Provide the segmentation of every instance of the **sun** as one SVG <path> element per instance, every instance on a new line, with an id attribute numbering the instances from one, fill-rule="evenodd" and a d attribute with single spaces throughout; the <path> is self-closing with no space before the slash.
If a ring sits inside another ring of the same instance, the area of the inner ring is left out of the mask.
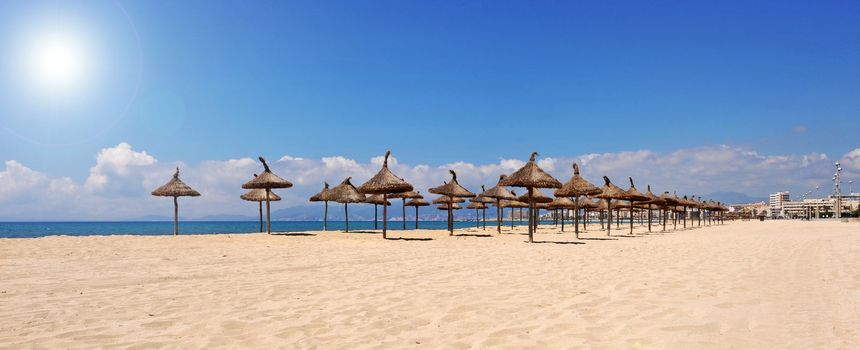
<path id="1" fill-rule="evenodd" d="M 31 39 L 25 60 L 29 77 L 34 85 L 40 89 L 56 92 L 67 92 L 81 87 L 86 81 L 90 68 L 90 57 L 85 42 L 71 33 L 56 31 L 41 34 Z"/>

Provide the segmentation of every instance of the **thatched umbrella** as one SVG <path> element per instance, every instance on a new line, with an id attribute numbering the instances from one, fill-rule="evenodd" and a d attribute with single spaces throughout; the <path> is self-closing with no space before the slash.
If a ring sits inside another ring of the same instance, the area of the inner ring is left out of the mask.
<path id="1" fill-rule="evenodd" d="M 466 202 L 466 200 L 462 198 L 456 197 L 440 196 L 438 197 L 432 201 L 432 204 L 436 204 L 455 203 L 462 203 Z"/>
<path id="2" fill-rule="evenodd" d="M 589 217 L 589 211 L 594 211 L 592 210 L 598 209 L 598 204 L 592 201 L 590 197 L 586 197 L 584 196 L 577 201 L 577 205 L 579 209 L 583 210 L 583 214 L 584 219 L 582 222 L 583 226 L 583 230 L 587 230 L 587 225 Z"/>
<path id="3" fill-rule="evenodd" d="M 406 230 L 406 203 L 407 199 L 413 199 L 421 196 L 416 192 L 410 191 L 405 192 L 389 194 L 388 198 L 398 198 L 402 199 L 402 212 L 403 230 Z"/>
<path id="4" fill-rule="evenodd" d="M 412 185 L 406 182 L 392 173 L 388 168 L 388 159 L 391 153 L 389 149 L 385 154 L 383 166 L 377 174 L 357 189 L 361 194 L 382 194 L 385 202 L 389 194 L 413 191 Z M 383 239 L 387 239 L 387 206 L 383 206 Z"/>
<path id="5" fill-rule="evenodd" d="M 486 230 L 486 213 L 487 205 L 490 204 L 494 204 L 495 202 L 494 198 L 485 197 L 480 194 L 479 194 L 471 201 L 475 201 L 480 202 L 484 204 L 484 208 L 480 211 L 482 211 L 482 215 L 483 229 Z M 481 184 L 481 189 L 482 193 L 486 192 L 485 186 Z"/>
<path id="6" fill-rule="evenodd" d="M 458 182 L 456 173 L 452 170 L 448 170 L 452 176 L 452 180 L 439 187 L 430 188 L 428 192 L 445 196 L 452 198 L 469 198 L 477 196 L 463 187 Z M 453 235 L 453 212 L 451 206 L 449 206 L 448 221 L 449 235 Z"/>
<path id="7" fill-rule="evenodd" d="M 266 194 L 265 190 L 261 189 L 253 189 L 239 196 L 242 199 L 248 201 L 258 202 L 259 210 L 259 218 L 260 232 L 264 232 L 263 221 L 263 216 L 262 203 L 266 201 Z M 281 197 L 273 193 L 269 193 L 269 201 L 280 201 Z M 258 174 L 254 174 L 255 178 Z"/>
<path id="8" fill-rule="evenodd" d="M 561 221 L 561 231 L 564 232 L 564 227 L 565 211 L 572 209 L 576 210 L 579 207 L 572 200 L 566 197 L 557 197 L 548 204 L 548 208 L 557 210 L 560 209 L 562 210 Z"/>
<path id="9" fill-rule="evenodd" d="M 546 206 L 539 206 L 536 204 L 546 204 L 552 202 L 552 198 L 546 195 L 541 191 L 537 189 L 533 189 L 531 197 L 531 202 L 535 204 L 533 207 L 534 210 L 528 211 L 532 219 L 528 222 L 533 226 L 535 231 L 537 230 L 539 223 L 539 217 L 540 209 L 546 209 Z M 527 193 L 518 197 L 518 201 L 529 203 L 529 197 Z"/>
<path id="10" fill-rule="evenodd" d="M 177 167 L 172 179 L 167 183 L 151 192 L 152 196 L 158 196 L 173 197 L 174 207 L 174 235 L 178 235 L 178 197 L 183 196 L 188 196 L 193 197 L 200 196 L 200 193 L 191 188 L 179 179 L 179 168 Z"/>
<path id="11" fill-rule="evenodd" d="M 603 176 L 604 181 L 605 183 L 600 194 L 594 195 L 595 199 L 596 198 L 606 199 L 607 211 L 608 215 L 607 222 L 607 236 L 611 235 L 612 211 L 612 199 L 627 200 L 628 196 L 627 192 L 613 184 L 611 182 L 607 176 Z"/>
<path id="12" fill-rule="evenodd" d="M 429 206 L 430 204 L 421 196 L 422 197 L 415 198 L 407 202 L 406 201 L 406 206 L 411 206 L 415 207 L 415 229 L 418 229 L 419 213 L 418 211 L 419 207 L 424 206 Z M 419 195 L 420 197 L 420 192 Z"/>
<path id="13" fill-rule="evenodd" d="M 463 208 L 457 203 L 450 202 L 446 203 L 438 204 L 437 209 L 440 210 L 444 211 L 459 210 Z"/>
<path id="14" fill-rule="evenodd" d="M 574 221 L 575 225 L 575 233 L 577 240 L 579 237 L 579 199 L 578 201 L 579 196 L 589 196 L 598 194 L 602 192 L 601 189 L 584 179 L 580 174 L 579 168 L 577 163 L 573 163 L 574 173 L 570 180 L 553 193 L 557 197 L 573 197 L 576 208 L 574 209 L 575 213 Z"/>
<path id="15" fill-rule="evenodd" d="M 539 153 L 533 152 L 530 157 L 528 162 L 521 168 L 513 173 L 508 177 L 500 181 L 499 185 L 515 187 L 525 187 L 528 191 L 527 195 L 529 207 L 529 243 L 533 242 L 533 220 L 532 215 L 534 204 L 532 199 L 535 188 L 559 188 L 563 185 L 557 180 L 540 168 L 536 163 L 535 158 Z"/>
<path id="16" fill-rule="evenodd" d="M 480 210 L 484 210 L 487 208 L 486 204 L 479 199 L 474 198 L 470 200 L 470 204 L 465 208 L 470 209 L 475 209 L 476 211 L 476 228 L 480 228 L 480 215 L 479 217 Z"/>
<path id="17" fill-rule="evenodd" d="M 331 194 L 332 198 L 335 202 L 344 204 L 345 220 L 345 232 L 349 232 L 348 208 L 348 204 L 353 203 L 364 203 L 367 199 L 365 195 L 358 192 L 358 191 L 351 182 L 351 177 L 347 177 L 342 183 L 331 189 Z"/>
<path id="18" fill-rule="evenodd" d="M 371 195 L 367 196 L 364 203 L 370 204 L 374 204 L 374 230 L 378 229 L 378 206 L 381 205 L 390 206 L 393 204 L 389 201 L 384 201 L 382 195 Z"/>
<path id="19" fill-rule="evenodd" d="M 513 200 L 517 198 L 509 191 L 502 186 L 497 185 L 488 190 L 484 191 L 479 195 L 483 198 L 493 199 L 495 205 L 497 209 L 497 232 L 501 234 L 502 211 L 501 213 L 502 207 L 501 202 L 505 200 Z M 500 182 L 507 176 L 505 175 L 501 175 L 499 181 Z"/>
<path id="20" fill-rule="evenodd" d="M 598 211 L 598 215 L 601 226 L 601 230 L 605 229 L 604 224 L 604 216 L 608 216 L 609 215 L 604 215 L 604 211 L 608 212 L 609 208 L 609 206 L 606 199 L 597 199 L 597 202 L 595 203 L 596 207 L 595 209 Z"/>
<path id="21" fill-rule="evenodd" d="M 502 208 L 510 208 L 510 217 L 511 229 L 514 229 L 514 209 L 520 209 L 520 221 L 522 218 L 522 209 L 530 206 L 526 203 L 524 203 L 515 199 L 510 200 L 502 200 L 501 203 Z M 509 192 L 516 198 L 516 194 L 513 190 Z"/>
<path id="22" fill-rule="evenodd" d="M 663 213 L 663 232 L 667 231 L 666 230 L 667 210 L 672 210 L 674 216 L 674 208 L 677 204 L 676 196 L 674 197 L 670 195 L 668 191 L 666 191 L 659 197 L 661 202 L 660 202 Z M 674 224 L 674 217 L 673 221 Z"/>
<path id="23" fill-rule="evenodd" d="M 648 201 L 641 202 L 647 204 L 648 216 L 648 232 L 652 232 L 652 208 L 655 204 L 659 206 L 662 200 L 656 195 L 651 191 L 650 185 L 647 185 L 647 190 L 644 196 L 648 197 Z"/>
<path id="24" fill-rule="evenodd" d="M 327 220 L 328 206 L 328 202 L 332 200 L 331 191 L 327 182 L 324 182 L 324 188 L 318 193 L 310 197 L 310 202 L 318 202 L 322 201 L 325 205 L 324 218 L 324 231 L 327 231 Z"/>
<path id="25" fill-rule="evenodd" d="M 271 190 L 274 188 L 289 188 L 293 186 L 293 184 L 272 173 L 267 163 L 263 157 L 258 157 L 264 167 L 264 172 L 258 176 L 242 185 L 242 189 L 263 189 L 267 192 L 267 197 L 271 197 Z M 267 223 L 267 233 L 271 235 L 271 215 L 270 205 L 271 199 L 266 199 Z"/>
<path id="26" fill-rule="evenodd" d="M 627 201 L 628 199 L 630 206 L 630 234 L 634 233 L 633 232 L 633 225 L 634 227 L 633 216 L 634 202 L 644 202 L 650 200 L 650 198 L 644 194 L 638 191 L 635 187 L 632 177 L 628 177 L 630 184 L 630 188 L 626 191 L 628 195 Z"/>

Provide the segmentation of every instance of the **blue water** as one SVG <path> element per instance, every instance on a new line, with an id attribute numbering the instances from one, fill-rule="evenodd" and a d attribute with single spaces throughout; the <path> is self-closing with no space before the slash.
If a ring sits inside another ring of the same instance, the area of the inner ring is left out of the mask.
<path id="1" fill-rule="evenodd" d="M 26 238 L 56 235 L 82 236 L 95 235 L 173 235 L 173 222 L 0 222 L 0 238 Z M 259 222 L 243 221 L 234 222 L 210 221 L 180 221 L 180 234 L 254 233 L 259 231 Z M 299 232 L 317 230 L 322 230 L 323 223 L 318 221 L 277 221 L 272 223 L 272 232 Z M 368 230 L 374 228 L 374 221 L 350 221 L 350 230 Z M 448 224 L 444 221 L 421 221 L 418 228 L 445 229 Z M 328 230 L 343 230 L 345 225 L 342 221 L 328 223 Z M 388 230 L 402 230 L 402 221 L 389 221 Z M 455 222 L 455 228 L 475 227 L 475 221 L 470 222 Z M 414 229 L 414 221 L 407 221 L 407 229 Z M 487 224 L 488 229 L 496 223 L 488 219 Z M 510 225 L 510 221 L 505 221 L 504 225 Z M 382 223 L 377 226 L 381 229 Z"/>

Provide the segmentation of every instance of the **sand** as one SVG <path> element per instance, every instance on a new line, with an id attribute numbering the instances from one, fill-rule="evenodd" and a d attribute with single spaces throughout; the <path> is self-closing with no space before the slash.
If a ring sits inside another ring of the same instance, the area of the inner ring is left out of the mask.
<path id="1" fill-rule="evenodd" d="M 602 232 L 589 231 L 580 242 L 525 244 L 523 234 L 483 235 L 494 231 L 458 230 L 464 236 L 450 237 L 444 231 L 392 232 L 392 236 L 433 239 L 383 241 L 379 234 L 315 232 L 304 235 L 247 235 L 54 237 L 0 240 L 0 348 L 306 348 L 333 349 L 408 348 L 443 349 L 658 348 L 860 349 L 860 224 L 831 222 L 770 221 L 766 222 L 735 222 L 723 226 L 607 240 Z M 572 242 L 572 234 L 549 234 L 556 229 L 542 229 L 537 241 Z"/>

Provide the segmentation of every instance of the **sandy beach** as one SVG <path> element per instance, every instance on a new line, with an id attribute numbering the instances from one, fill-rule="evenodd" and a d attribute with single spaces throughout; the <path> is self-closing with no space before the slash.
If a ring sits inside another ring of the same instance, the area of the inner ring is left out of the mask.
<path id="1" fill-rule="evenodd" d="M 572 233 L 556 234 L 557 228 L 542 228 L 535 237 L 539 244 L 524 244 L 523 229 L 498 235 L 491 230 L 457 230 L 453 238 L 443 231 L 392 231 L 391 235 L 408 239 L 383 241 L 379 234 L 319 232 L 287 235 L 107 236 L 0 239 L 0 348 L 307 348 L 332 349 L 409 348 L 481 349 L 616 348 L 705 348 L 860 349 L 860 226 L 855 222 L 750 221 L 660 234 L 608 238 L 593 228 L 575 243 Z"/>

